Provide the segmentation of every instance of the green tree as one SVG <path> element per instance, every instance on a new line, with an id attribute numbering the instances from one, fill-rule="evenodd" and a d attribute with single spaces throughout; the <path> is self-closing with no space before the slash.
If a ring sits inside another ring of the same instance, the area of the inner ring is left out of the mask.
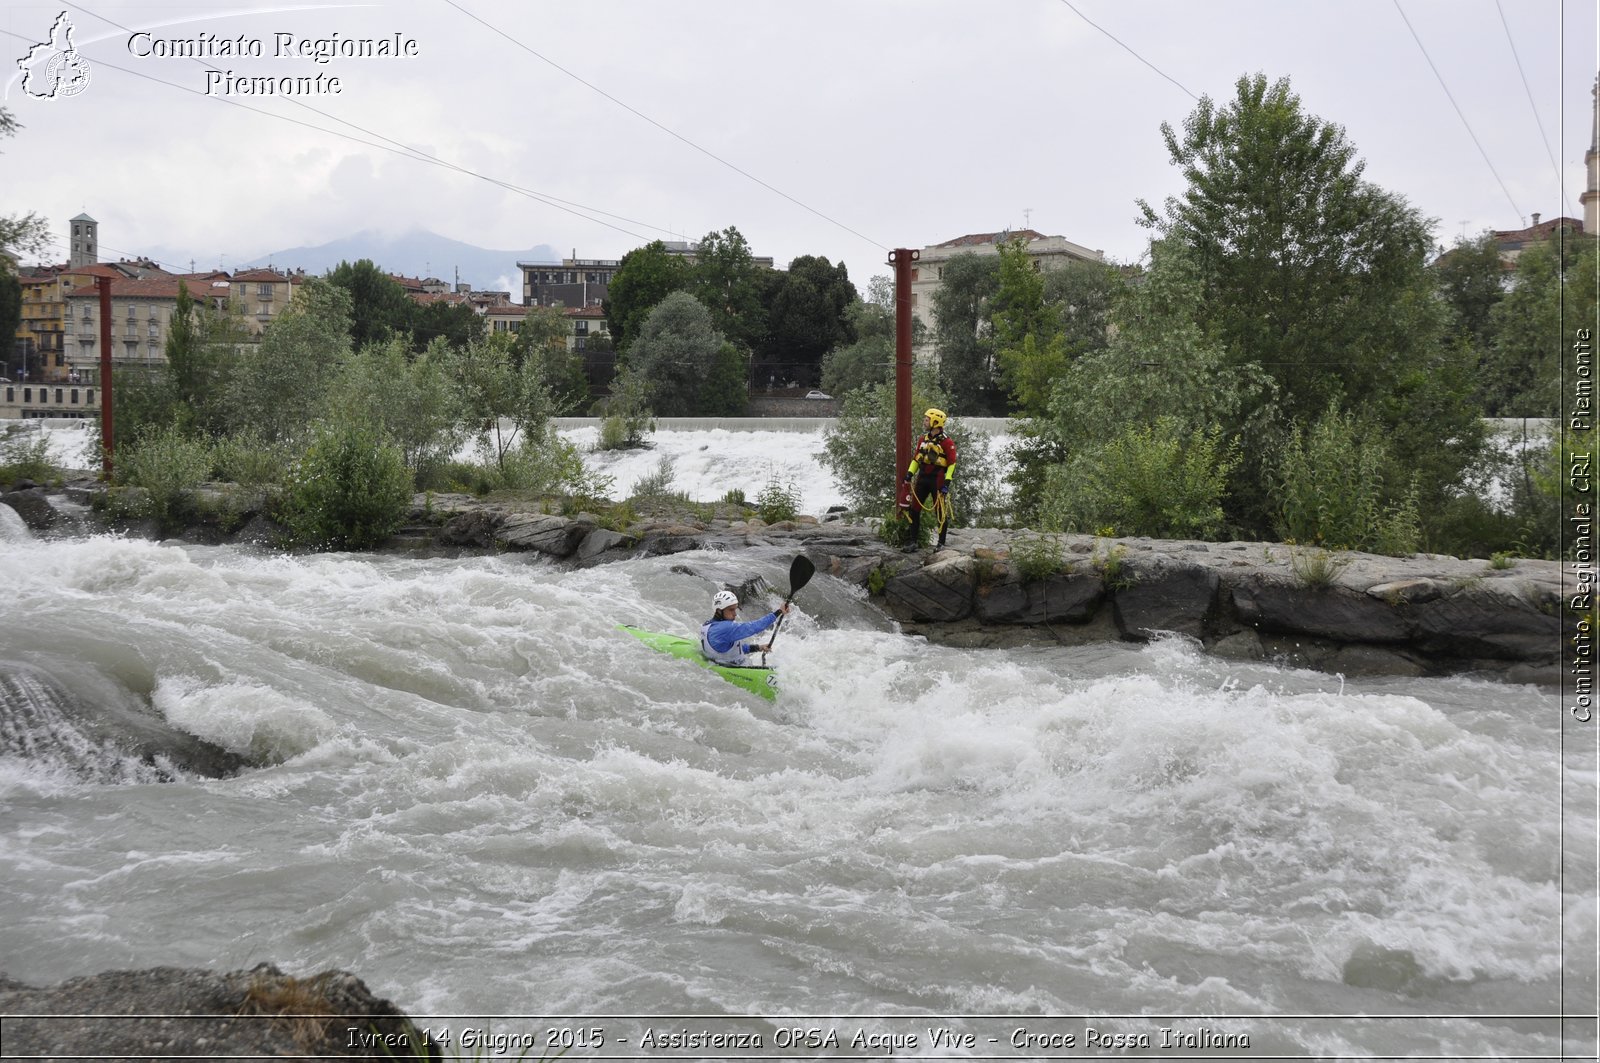
<path id="1" fill-rule="evenodd" d="M 1222 107 L 1206 96 L 1186 121 L 1182 137 L 1165 122 L 1161 130 L 1172 162 L 1180 168 L 1188 186 L 1181 196 L 1167 198 L 1163 216 L 1140 200 L 1144 223 L 1163 237 L 1190 247 L 1202 287 L 1199 322 L 1236 364 L 1259 364 L 1279 383 L 1279 398 L 1288 417 L 1316 416 L 1336 397 L 1361 405 L 1390 386 L 1393 369 L 1438 340 L 1437 323 L 1401 306 L 1432 288 L 1424 262 L 1431 244 L 1428 221 L 1399 197 L 1363 180 L 1364 167 L 1342 128 L 1305 113 L 1285 78 L 1269 84 L 1263 74 L 1239 79 L 1234 99 Z"/>
<path id="2" fill-rule="evenodd" d="M 656 422 L 649 404 L 649 382 L 637 370 L 629 369 L 617 375 L 610 392 L 601 404 L 601 412 L 604 419 L 600 431 L 598 446 L 602 450 L 637 449 L 645 445 L 644 436 L 655 430 Z"/>
<path id="3" fill-rule="evenodd" d="M 328 273 L 327 280 L 349 294 L 350 338 L 354 349 L 361 349 L 372 343 L 381 343 L 392 335 L 410 332 L 415 324 L 417 307 L 398 283 L 369 259 L 361 259 L 354 263 L 343 261 Z"/>
<path id="4" fill-rule="evenodd" d="M 285 311 L 266 329 L 256 350 L 241 357 L 230 381 L 230 429 L 254 428 L 268 444 L 296 439 L 307 429 L 321 409 L 325 391 L 351 353 L 350 332 L 351 300 L 346 288 L 313 277 L 299 286 Z"/>
<path id="5" fill-rule="evenodd" d="M 522 322 L 515 331 L 514 358 L 521 360 L 532 358 L 541 362 L 544 376 L 552 391 L 558 415 L 571 415 L 583 410 L 589 405 L 589 385 L 581 357 L 568 349 L 569 324 L 562 307 L 529 307 Z"/>
<path id="6" fill-rule="evenodd" d="M 1415 490 L 1407 484 L 1385 484 L 1394 474 L 1383 432 L 1333 405 L 1305 431 L 1295 427 L 1282 454 L 1274 496 L 1279 506 L 1279 531 L 1285 538 L 1343 549 L 1358 549 L 1399 556 L 1416 551 L 1421 536 Z"/>
<path id="7" fill-rule="evenodd" d="M 1468 340 L 1479 350 L 1487 349 L 1491 341 L 1493 311 L 1506 293 L 1502 283 L 1506 273 L 1498 242 L 1492 232 L 1485 232 L 1472 239 L 1463 239 L 1438 259 L 1432 267 L 1439 291 L 1451 310 L 1450 329 L 1453 334 Z"/>
<path id="8" fill-rule="evenodd" d="M 1421 474 L 1423 511 L 1433 511 L 1472 460 L 1482 433 L 1470 393 L 1459 389 L 1461 349 L 1445 341 L 1448 313 L 1425 261 L 1431 245 L 1428 221 L 1402 199 L 1364 180 L 1362 164 L 1341 128 L 1305 113 L 1286 79 L 1271 83 L 1258 75 L 1239 79 L 1234 98 L 1222 106 L 1204 97 L 1179 134 L 1168 125 L 1161 126 L 1168 152 L 1187 180 L 1184 193 L 1166 200 L 1163 215 L 1141 201 L 1143 219 L 1164 241 L 1186 247 L 1201 289 L 1194 318 L 1202 333 L 1237 369 L 1260 368 L 1274 381 L 1272 414 L 1280 425 L 1266 446 L 1247 440 L 1229 512 L 1242 534 L 1267 534 L 1273 523 L 1267 500 L 1274 456 L 1291 426 L 1311 423 L 1333 402 L 1369 418 L 1380 431 L 1391 433 L 1391 462 Z M 1440 448 L 1439 440 L 1461 440 L 1463 445 Z M 1434 373 L 1448 386 L 1427 383 Z"/>
<path id="9" fill-rule="evenodd" d="M 13 360 L 13 351 L 22 341 L 14 341 L 22 320 L 22 287 L 16 276 L 9 272 L 10 261 L 0 254 L 0 346 L 5 355 L 0 360 L 0 366 L 12 367 L 15 375 L 20 376 L 20 358 Z"/>
<path id="10" fill-rule="evenodd" d="M 514 357 L 514 338 L 506 333 L 490 333 L 484 340 L 455 351 L 453 371 L 466 415 L 476 434 L 480 451 L 503 473 L 520 440 L 543 441 L 550 418 L 556 413 L 556 401 L 546 378 L 542 359 Z"/>
<path id="11" fill-rule="evenodd" d="M 49 243 L 49 228 L 45 219 L 32 212 L 15 215 L 0 215 L 0 275 L 12 275 L 15 262 L 25 255 L 42 255 Z M 0 141 L 15 136 L 20 126 L 12 112 L 0 106 Z M 0 335 L 9 338 L 15 329 Z"/>
<path id="12" fill-rule="evenodd" d="M 933 295 L 935 325 L 933 338 L 938 354 L 938 380 L 954 408 L 974 414 L 1005 412 L 1003 394 L 998 383 L 990 321 L 990 302 L 999 291 L 1000 259 L 966 252 L 947 261 L 940 268 L 940 286 Z"/>
<path id="13" fill-rule="evenodd" d="M 449 460 L 466 439 L 458 391 L 452 386 L 450 348 L 444 340 L 436 340 L 414 359 L 404 337 L 391 337 L 386 343 L 367 346 L 346 362 L 328 390 L 324 416 L 331 421 L 346 419 L 378 427 L 383 437 L 399 448 L 404 465 L 421 479 L 425 479 L 428 470 Z"/>
<path id="14" fill-rule="evenodd" d="M 1584 323 L 1593 328 L 1596 317 L 1597 251 L 1591 238 L 1564 244 L 1549 240 L 1528 248 L 1519 254 L 1511 288 L 1490 312 L 1490 337 L 1482 374 L 1491 414 L 1503 417 L 1556 417 L 1559 403 L 1560 360 L 1571 341 L 1570 332 Z"/>
<path id="15" fill-rule="evenodd" d="M 891 380 L 895 370 L 896 304 L 893 278 L 878 274 L 869 281 L 866 299 L 856 299 L 848 311 L 851 327 L 856 337 L 855 342 L 835 348 L 825 355 L 822 364 L 822 388 L 836 397 L 858 388 Z M 927 329 L 920 318 L 912 317 L 912 341 L 914 347 L 927 343 Z"/>
<path id="16" fill-rule="evenodd" d="M 768 280 L 765 271 L 756 265 L 748 244 L 737 228 L 730 226 L 724 231 L 707 233 L 697 245 L 689 290 L 710 312 L 713 326 L 737 345 L 748 350 L 761 349 L 766 338 L 767 324 L 763 296 Z"/>
<path id="17" fill-rule="evenodd" d="M 612 339 L 618 351 L 626 351 L 653 308 L 669 294 L 687 289 L 690 281 L 688 264 L 682 256 L 670 254 L 662 241 L 658 240 L 624 255 L 609 285 L 603 305 Z"/>
<path id="18" fill-rule="evenodd" d="M 1068 362 L 1065 337 L 1061 333 L 1059 315 L 1046 305 L 1044 277 L 1028 253 L 1026 243 L 1018 238 L 997 246 L 1000 262 L 999 285 L 989 308 L 1001 380 L 1018 408 L 1026 415 L 1042 414 L 1049 400 L 1051 386 Z"/>
<path id="19" fill-rule="evenodd" d="M 1097 500 L 1074 488 L 1070 506 L 1060 497 L 1070 483 L 1102 484 L 1098 471 L 1108 460 L 1105 448 L 1134 429 L 1168 418 L 1167 438 L 1182 438 L 1217 429 L 1220 447 L 1239 441 L 1246 449 L 1271 447 L 1275 385 L 1259 367 L 1233 365 L 1221 347 L 1207 338 L 1197 323 L 1202 286 L 1188 249 L 1181 244 L 1161 243 L 1152 247 L 1152 264 L 1140 285 L 1124 289 L 1112 312 L 1113 337 L 1107 347 L 1085 353 L 1068 364 L 1053 384 L 1047 413 L 1024 424 L 1012 479 L 1019 519 L 1026 523 L 1064 523 L 1067 511 L 1084 515 L 1114 504 L 1109 500 Z M 1052 482 L 1051 514 L 1045 515 L 1047 482 Z"/>
<path id="20" fill-rule="evenodd" d="M 788 272 L 777 274 L 767 306 L 768 337 L 763 352 L 763 364 L 786 367 L 781 371 L 788 377 L 808 382 L 818 381 L 821 363 L 827 352 L 856 339 L 850 311 L 859 299 L 843 262 L 833 266 L 826 257 L 800 256 L 791 262 Z"/>
<path id="21" fill-rule="evenodd" d="M 483 318 L 467 303 L 439 301 L 419 304 L 406 297 L 410 306 L 405 328 L 412 335 L 412 352 L 420 351 L 435 340 L 442 340 L 452 347 L 458 348 L 481 339 L 485 331 Z"/>
<path id="22" fill-rule="evenodd" d="M 712 314 L 693 296 L 681 291 L 667 296 L 648 316 L 630 349 L 629 365 L 649 383 L 649 406 L 660 416 L 724 415 L 730 398 L 730 380 L 739 352 L 725 350 L 726 337 L 712 325 Z M 742 364 L 737 379 L 743 381 Z"/>
<path id="23" fill-rule="evenodd" d="M 238 351 L 248 342 L 248 329 L 235 310 L 221 311 L 200 304 L 190 297 L 186 284 L 180 283 L 178 298 L 169 327 L 165 347 L 167 375 L 173 401 L 177 404 L 176 416 L 193 429 L 212 437 L 223 435 L 228 429 L 227 399 L 231 389 L 231 380 L 239 359 Z"/>
<path id="24" fill-rule="evenodd" d="M 1108 345 L 1112 310 L 1116 301 L 1126 290 L 1127 282 L 1120 268 L 1107 263 L 1072 261 L 1062 267 L 1044 273 L 1044 301 L 1057 315 L 1069 359 L 1103 349 Z"/>

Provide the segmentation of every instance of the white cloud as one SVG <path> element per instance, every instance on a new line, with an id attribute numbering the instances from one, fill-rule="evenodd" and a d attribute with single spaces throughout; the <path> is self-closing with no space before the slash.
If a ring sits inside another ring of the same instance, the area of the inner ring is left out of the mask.
<path id="1" fill-rule="evenodd" d="M 1159 123 L 1181 124 L 1194 100 L 1060 3 L 862 2 L 831 0 L 788 6 L 705 0 L 666 5 L 624 0 L 463 5 L 546 58 L 541 59 L 446 5 L 383 1 L 369 7 L 305 7 L 218 17 L 210 4 L 114 0 L 88 9 L 132 29 L 193 16 L 160 32 L 166 37 L 216 33 L 262 40 L 268 55 L 194 60 L 130 56 L 125 33 L 74 7 L 78 46 L 94 65 L 92 86 L 72 100 L 6 102 L 26 126 L 0 157 L 8 205 L 47 214 L 58 228 L 81 209 L 97 217 L 106 248 L 191 247 L 199 260 L 324 241 L 363 229 L 427 228 L 484 247 L 543 244 L 611 258 L 648 239 L 738 226 L 759 254 L 843 258 L 858 284 L 885 271 L 883 246 L 918 246 L 966 233 L 1028 223 L 1129 260 L 1141 254 L 1147 234 L 1134 223 L 1137 197 L 1158 203 L 1181 185 L 1160 144 Z M 1401 1 L 1501 178 L 1486 165 L 1390 0 L 1357 0 L 1338 8 L 1251 0 L 1201 4 L 1172 0 L 1077 0 L 1076 7 L 1188 90 L 1226 98 L 1240 74 L 1288 75 L 1310 112 L 1344 125 L 1376 180 L 1440 220 L 1441 238 L 1576 211 L 1596 60 L 1593 4 L 1503 5 L 1542 121 L 1568 184 L 1565 202 L 1496 11 L 1442 0 Z M 288 99 L 234 97 L 252 111 L 201 94 L 208 64 L 242 76 L 337 75 L 341 94 Z M 276 32 L 321 38 L 415 38 L 417 57 L 313 62 L 271 57 Z M 517 186 L 622 216 L 586 219 L 490 182 L 406 157 L 395 143 Z M 0 15 L 16 56 L 47 33 L 55 11 L 29 5 Z M 552 67 L 553 62 L 799 202 L 784 198 Z"/>

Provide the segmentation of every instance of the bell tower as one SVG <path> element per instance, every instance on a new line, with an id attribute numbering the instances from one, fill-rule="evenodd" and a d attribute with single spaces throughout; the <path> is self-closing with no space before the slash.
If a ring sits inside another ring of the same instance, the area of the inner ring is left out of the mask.
<path id="1" fill-rule="evenodd" d="M 1594 101 L 1590 125 L 1591 141 L 1585 156 L 1587 187 L 1580 197 L 1584 215 L 1583 222 L 1584 232 L 1591 235 L 1600 233 L 1600 76 L 1597 76 L 1595 87 L 1590 91 Z"/>
<path id="2" fill-rule="evenodd" d="M 85 213 L 71 219 L 71 248 L 69 264 L 72 268 L 81 268 L 98 262 L 98 223 Z"/>

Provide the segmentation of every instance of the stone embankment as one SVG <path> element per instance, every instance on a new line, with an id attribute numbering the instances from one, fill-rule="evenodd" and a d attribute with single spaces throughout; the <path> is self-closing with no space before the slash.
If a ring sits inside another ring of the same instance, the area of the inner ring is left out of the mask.
<path id="1" fill-rule="evenodd" d="M 837 514 L 767 525 L 734 507 L 679 505 L 616 528 L 597 515 L 543 513 L 540 503 L 517 504 L 459 495 L 418 495 L 406 525 L 386 548 L 425 554 L 525 552 L 579 566 L 704 548 L 789 547 L 806 554 L 821 572 L 869 589 L 873 600 L 906 631 L 946 645 L 993 647 L 1152 639 L 1170 633 L 1193 639 L 1210 652 L 1226 658 L 1271 660 L 1348 675 L 1481 673 L 1519 682 L 1559 683 L 1564 614 L 1559 562 L 1518 559 L 1507 563 L 1429 555 L 1395 558 L 1358 553 L 1330 553 L 1282 544 L 1103 538 L 990 529 L 951 529 L 948 548 L 906 555 L 881 542 L 874 528 Z M 182 538 L 198 542 L 271 543 L 275 530 L 265 517 L 238 501 L 208 509 L 228 513 L 230 529 L 213 523 L 188 528 Z M 56 512 L 35 491 L 0 494 L 36 529 L 48 528 Z M 85 512 L 94 486 L 80 485 L 67 490 Z M 131 534 L 156 534 L 151 527 L 132 527 Z"/>
<path id="2" fill-rule="evenodd" d="M 906 631 L 943 644 L 984 647 L 1146 640 L 1170 633 L 1191 638 L 1216 655 L 1236 659 L 1267 659 L 1349 675 L 1482 673 L 1520 682 L 1558 683 L 1562 633 L 1561 568 L 1557 562 L 1468 560 L 1432 555 L 1395 558 L 1359 553 L 1329 553 L 1281 544 L 1117 539 L 990 529 L 952 529 L 947 548 L 908 555 L 887 546 L 868 525 L 807 518 L 770 525 L 729 512 L 691 521 L 680 516 L 641 520 L 620 531 L 603 527 L 597 517 L 532 514 L 455 496 L 429 499 L 402 537 L 416 548 L 527 550 L 580 565 L 708 547 L 727 549 L 791 544 L 829 575 L 871 590 L 874 601 Z"/>

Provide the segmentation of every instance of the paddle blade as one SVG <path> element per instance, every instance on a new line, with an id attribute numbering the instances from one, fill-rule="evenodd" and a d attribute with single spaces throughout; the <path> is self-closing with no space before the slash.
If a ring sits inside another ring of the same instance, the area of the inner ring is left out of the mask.
<path id="1" fill-rule="evenodd" d="M 799 555 L 792 562 L 790 572 L 790 586 L 789 597 L 791 598 L 810 581 L 815 573 L 815 566 L 805 555 Z"/>

